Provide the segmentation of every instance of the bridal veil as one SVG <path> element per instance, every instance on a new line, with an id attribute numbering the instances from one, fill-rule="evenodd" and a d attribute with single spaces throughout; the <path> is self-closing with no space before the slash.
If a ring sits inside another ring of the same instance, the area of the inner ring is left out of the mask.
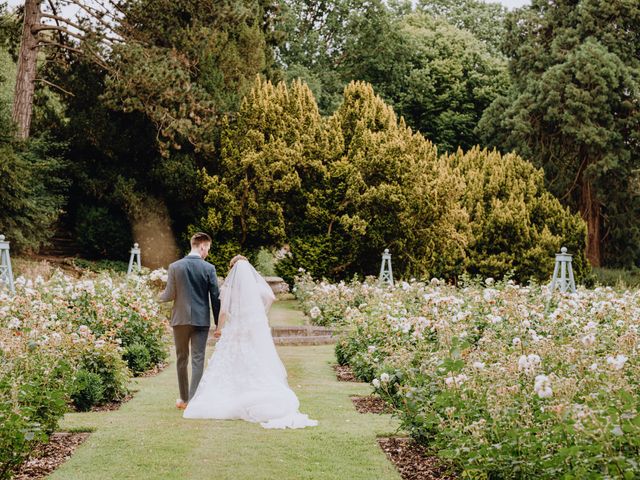
<path id="1" fill-rule="evenodd" d="M 226 317 L 222 333 L 195 395 L 191 400 L 184 414 L 184 418 L 241 419 L 252 422 L 260 422 L 264 428 L 301 428 L 317 425 L 317 422 L 298 412 L 299 404 L 298 398 L 288 385 L 286 371 L 277 353 L 269 327 L 267 313 L 275 297 L 269 285 L 247 260 L 240 260 L 234 266 L 227 277 L 221 290 L 221 316 Z"/>

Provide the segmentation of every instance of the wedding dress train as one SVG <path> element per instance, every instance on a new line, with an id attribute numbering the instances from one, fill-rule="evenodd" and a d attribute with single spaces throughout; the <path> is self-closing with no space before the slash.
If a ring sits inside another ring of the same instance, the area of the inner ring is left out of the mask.
<path id="1" fill-rule="evenodd" d="M 316 421 L 298 411 L 299 403 L 298 398 L 288 385 L 286 371 L 277 353 L 268 323 L 267 312 L 274 298 L 271 288 L 247 261 L 241 260 L 234 265 L 221 290 L 221 319 L 225 318 L 222 334 L 194 396 L 190 401 L 184 413 L 184 418 L 231 419 L 240 419 L 252 422 L 260 422 L 264 428 L 301 428 L 318 425 Z"/>

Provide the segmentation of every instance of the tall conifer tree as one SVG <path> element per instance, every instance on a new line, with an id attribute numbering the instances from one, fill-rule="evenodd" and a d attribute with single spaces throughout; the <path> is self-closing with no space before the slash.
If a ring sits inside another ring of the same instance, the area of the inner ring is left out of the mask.
<path id="1" fill-rule="evenodd" d="M 509 94 L 498 98 L 486 112 L 480 126 L 485 142 L 505 150 L 513 149 L 545 170 L 547 186 L 564 202 L 582 215 L 588 227 L 587 257 L 593 265 L 612 264 L 628 264 L 640 260 L 640 197 L 638 193 L 640 155 L 640 4 L 635 0 L 533 0 L 532 6 L 517 10 L 508 17 L 505 51 L 509 56 L 513 87 Z"/>

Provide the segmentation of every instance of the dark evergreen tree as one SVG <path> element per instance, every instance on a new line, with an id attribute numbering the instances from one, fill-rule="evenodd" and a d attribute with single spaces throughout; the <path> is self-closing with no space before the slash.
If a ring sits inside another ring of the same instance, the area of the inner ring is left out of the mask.
<path id="1" fill-rule="evenodd" d="M 445 151 L 455 150 L 459 146 L 470 148 L 480 140 L 475 130 L 483 111 L 507 86 L 506 66 L 503 56 L 497 52 L 495 41 L 500 35 L 504 10 L 493 4 L 463 0 L 423 2 L 415 12 L 411 2 L 396 2 L 349 0 L 315 2 L 311 3 L 298 0 L 288 0 L 284 14 L 287 39 L 278 52 L 287 78 L 300 78 L 307 82 L 318 99 L 321 113 L 330 115 L 340 103 L 343 87 L 352 80 L 362 80 L 372 84 L 375 89 L 413 129 L 418 130 Z"/>
<path id="2" fill-rule="evenodd" d="M 593 265 L 627 265 L 640 261 L 640 198 L 638 194 L 640 153 L 640 3 L 621 0 L 553 0 L 533 0 L 532 5 L 515 11 L 508 16 L 504 51 L 509 57 L 513 88 L 507 95 L 498 98 L 486 112 L 479 128 L 486 143 L 504 150 L 514 150 L 544 169 L 547 185 L 558 198 L 582 215 L 588 226 L 587 257 Z"/>
<path id="3" fill-rule="evenodd" d="M 47 244 L 53 233 L 53 228 L 65 204 L 65 192 L 67 185 L 64 173 L 65 162 L 58 156 L 61 150 L 60 146 L 45 136 L 32 138 L 28 141 L 15 140 L 14 127 L 11 122 L 9 105 L 0 101 L 0 232 L 12 243 L 12 247 L 19 251 L 36 251 L 43 245 Z"/>

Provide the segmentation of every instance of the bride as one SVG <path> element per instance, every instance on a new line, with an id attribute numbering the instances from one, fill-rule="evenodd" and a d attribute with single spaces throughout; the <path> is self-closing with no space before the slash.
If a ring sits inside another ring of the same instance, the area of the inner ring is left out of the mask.
<path id="1" fill-rule="evenodd" d="M 231 269 L 221 290 L 221 309 L 219 324 L 222 333 L 196 392 L 184 412 L 184 418 L 241 419 L 252 422 L 260 422 L 264 428 L 303 428 L 309 426 L 316 426 L 318 422 L 299 412 L 299 400 L 288 385 L 286 371 L 276 351 L 268 322 L 267 313 L 275 298 L 268 284 L 243 256 L 236 256 L 231 263 Z"/>

